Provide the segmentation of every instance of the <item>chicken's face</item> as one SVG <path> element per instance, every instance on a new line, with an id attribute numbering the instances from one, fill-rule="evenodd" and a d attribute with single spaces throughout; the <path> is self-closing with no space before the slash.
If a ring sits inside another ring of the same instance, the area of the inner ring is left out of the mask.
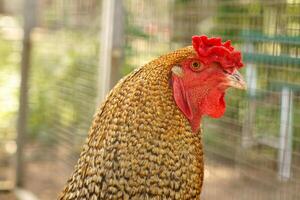
<path id="1" fill-rule="evenodd" d="M 222 44 L 220 38 L 213 38 L 209 39 L 205 36 L 193 36 L 193 45 L 196 52 L 193 56 L 187 58 L 172 67 L 172 75 L 173 95 L 177 105 L 190 122 L 193 131 L 198 131 L 202 115 L 207 115 L 216 118 L 220 117 L 224 114 L 226 105 L 224 98 L 226 89 L 230 87 L 241 89 L 245 89 L 246 85 L 238 69 L 242 66 L 240 53 L 236 51 L 231 47 L 230 42 Z"/>

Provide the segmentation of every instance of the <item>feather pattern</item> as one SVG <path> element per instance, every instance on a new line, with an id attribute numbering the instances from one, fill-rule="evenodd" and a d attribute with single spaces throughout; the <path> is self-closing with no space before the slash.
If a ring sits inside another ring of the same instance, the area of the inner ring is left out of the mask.
<path id="1" fill-rule="evenodd" d="M 109 94 L 104 102 L 97 111 L 86 142 L 74 171 L 61 195 L 59 200 L 88 199 L 94 200 L 102 199 L 199 199 L 203 180 L 203 153 L 201 141 L 201 130 L 197 134 L 193 133 L 188 121 L 178 108 L 175 103 L 170 85 L 170 75 L 172 66 L 189 56 L 195 54 L 194 48 L 190 46 L 160 57 L 133 72 L 121 80 Z"/>

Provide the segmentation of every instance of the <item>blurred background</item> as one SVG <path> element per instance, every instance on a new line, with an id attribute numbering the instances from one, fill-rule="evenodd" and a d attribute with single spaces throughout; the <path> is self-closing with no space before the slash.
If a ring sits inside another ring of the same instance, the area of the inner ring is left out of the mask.
<path id="1" fill-rule="evenodd" d="M 243 50 L 243 58 L 246 66 L 242 71 L 248 83 L 249 88 L 247 92 L 232 90 L 227 95 L 227 110 L 225 116 L 219 120 L 205 119 L 204 123 L 205 162 L 206 166 L 203 199 L 242 200 L 300 200 L 300 12 L 300 0 L 133 0 L 0 0 L 0 199 L 13 200 L 32 193 L 36 198 L 46 200 L 55 199 L 70 175 L 77 160 L 96 108 L 105 93 L 115 84 L 118 79 L 143 64 L 160 55 L 183 46 L 191 44 L 191 36 L 205 34 L 230 39 L 237 48 Z"/>

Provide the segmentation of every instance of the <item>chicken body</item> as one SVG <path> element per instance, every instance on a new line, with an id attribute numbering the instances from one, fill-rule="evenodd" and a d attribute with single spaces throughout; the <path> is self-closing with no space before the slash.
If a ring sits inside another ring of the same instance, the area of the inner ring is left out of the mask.
<path id="1" fill-rule="evenodd" d="M 103 199 L 199 199 L 203 178 L 203 153 L 201 141 L 201 130 L 194 134 L 188 121 L 177 107 L 173 97 L 170 81 L 170 72 L 172 65 L 195 53 L 192 47 L 187 47 L 161 57 L 136 70 L 120 81 L 110 93 L 96 114 L 87 140 L 74 171 L 59 199 L 63 200 L 80 199 L 92 200 Z"/>

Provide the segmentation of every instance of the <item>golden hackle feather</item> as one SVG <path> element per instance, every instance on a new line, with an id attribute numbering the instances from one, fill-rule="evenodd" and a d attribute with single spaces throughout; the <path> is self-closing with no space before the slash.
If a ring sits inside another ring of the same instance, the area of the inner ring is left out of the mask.
<path id="1" fill-rule="evenodd" d="M 59 200 L 88 199 L 94 200 L 102 199 L 199 199 L 203 178 L 203 155 L 200 132 L 194 134 L 187 120 L 177 107 L 173 98 L 172 89 L 170 85 L 170 75 L 172 66 L 195 53 L 192 47 L 187 47 L 158 58 L 133 72 L 121 80 L 108 95 L 104 102 L 97 111 L 86 142 L 74 171 L 61 195 Z"/>

